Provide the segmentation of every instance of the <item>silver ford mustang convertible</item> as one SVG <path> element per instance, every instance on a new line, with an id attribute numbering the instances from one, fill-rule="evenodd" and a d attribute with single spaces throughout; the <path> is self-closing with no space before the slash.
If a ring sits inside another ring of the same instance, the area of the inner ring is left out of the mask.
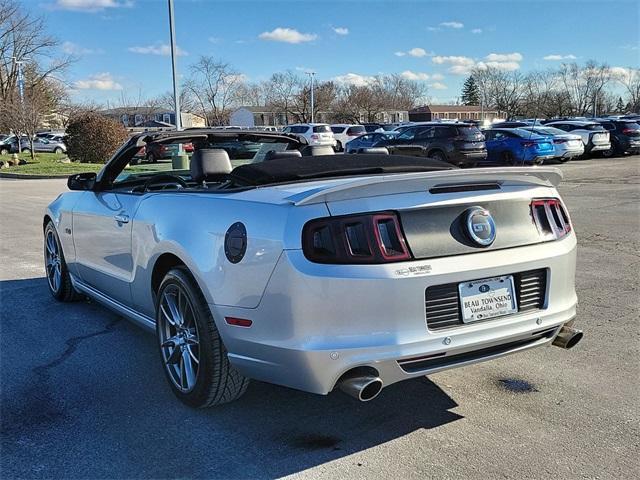
<path id="1" fill-rule="evenodd" d="M 549 344 L 570 348 L 582 338 L 582 332 L 572 327 L 577 301 L 574 287 L 576 240 L 567 211 L 556 190 L 562 173 L 551 167 L 461 169 L 425 158 L 368 153 L 356 155 L 329 155 L 294 135 L 261 132 L 202 130 L 138 134 L 125 143 L 98 174 L 80 174 L 69 177 L 69 190 L 50 204 L 43 219 L 45 262 L 49 288 L 55 299 L 68 302 L 84 294 L 156 333 L 161 363 L 173 393 L 188 405 L 199 407 L 228 403 L 242 395 L 251 378 L 322 395 L 338 388 L 363 401 L 371 400 L 392 383 Z M 153 163 L 135 163 L 136 153 L 152 144 L 193 144 L 193 154 Z"/>

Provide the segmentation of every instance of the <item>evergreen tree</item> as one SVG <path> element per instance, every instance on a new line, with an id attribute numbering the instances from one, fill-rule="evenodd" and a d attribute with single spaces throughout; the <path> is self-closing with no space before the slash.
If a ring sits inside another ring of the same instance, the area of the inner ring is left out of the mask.
<path id="1" fill-rule="evenodd" d="M 616 112 L 620 113 L 624 113 L 625 111 L 625 106 L 621 97 L 619 97 L 616 108 Z"/>
<path id="2" fill-rule="evenodd" d="M 470 75 L 465 81 L 463 86 L 461 98 L 464 105 L 479 105 L 480 101 L 479 89 L 472 75 Z"/>

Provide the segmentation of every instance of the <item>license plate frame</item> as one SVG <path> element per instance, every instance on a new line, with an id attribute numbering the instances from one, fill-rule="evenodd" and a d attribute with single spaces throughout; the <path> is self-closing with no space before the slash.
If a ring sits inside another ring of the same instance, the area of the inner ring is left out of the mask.
<path id="1" fill-rule="evenodd" d="M 488 278 L 464 282 L 458 284 L 458 290 L 462 322 L 466 324 L 510 315 L 518 312 L 517 302 L 515 292 L 515 284 L 513 274 Z"/>

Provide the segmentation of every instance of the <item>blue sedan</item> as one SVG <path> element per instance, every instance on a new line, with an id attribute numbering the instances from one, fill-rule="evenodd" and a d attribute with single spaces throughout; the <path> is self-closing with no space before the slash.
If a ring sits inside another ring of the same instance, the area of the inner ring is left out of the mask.
<path id="1" fill-rule="evenodd" d="M 525 130 L 518 128 L 491 128 L 483 131 L 486 140 L 487 156 L 486 162 L 512 165 L 533 164 L 541 164 L 545 161 L 555 157 L 555 152 L 552 136 L 544 136 Z"/>
<path id="2" fill-rule="evenodd" d="M 359 153 L 362 149 L 369 148 L 382 147 L 386 146 L 388 140 L 398 135 L 399 132 L 393 131 L 386 131 L 384 132 L 374 132 L 361 135 L 346 143 L 345 148 L 345 153 Z"/>

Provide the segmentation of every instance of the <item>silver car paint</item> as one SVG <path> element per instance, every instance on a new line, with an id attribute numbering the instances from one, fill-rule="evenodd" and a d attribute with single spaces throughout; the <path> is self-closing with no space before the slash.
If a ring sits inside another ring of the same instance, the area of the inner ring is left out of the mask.
<path id="1" fill-rule="evenodd" d="M 148 328 L 153 328 L 154 302 L 151 280 L 155 262 L 164 254 L 176 255 L 193 274 L 211 309 L 232 363 L 247 376 L 317 393 L 328 393 L 347 369 L 364 364 L 376 367 L 385 385 L 419 374 L 406 374 L 397 364 L 398 359 L 446 350 L 448 355 L 524 337 L 541 328 L 558 327 L 574 317 L 576 300 L 574 284 L 576 238 L 572 232 L 561 241 L 509 250 L 480 252 L 472 255 L 380 265 L 322 265 L 309 262 L 301 252 L 301 229 L 308 220 L 329 215 L 389 209 L 424 208 L 434 205 L 518 197 L 558 197 L 555 187 L 562 177 L 558 169 L 519 167 L 507 169 L 490 168 L 328 180 L 254 189 L 236 193 L 160 192 L 143 194 L 79 192 L 64 193 L 49 206 L 47 215 L 55 221 L 75 287 Z M 424 289 L 430 285 L 490 277 L 535 268 L 548 268 L 551 272 L 547 307 L 540 311 L 517 314 L 480 324 L 463 325 L 448 332 L 431 332 L 426 328 L 424 312 Z M 225 231 L 238 220 L 245 224 L 249 240 L 245 260 L 235 265 L 226 260 L 222 248 Z M 500 179 L 503 190 L 486 194 L 471 192 L 431 196 L 427 190 L 434 184 Z M 225 324 L 225 315 L 249 318 L 254 322 L 250 329 Z M 424 273 L 407 275 L 406 269 L 414 266 Z M 450 337 L 450 346 L 443 345 L 443 336 Z M 130 217 L 127 223 L 120 221 L 123 215 Z"/>

